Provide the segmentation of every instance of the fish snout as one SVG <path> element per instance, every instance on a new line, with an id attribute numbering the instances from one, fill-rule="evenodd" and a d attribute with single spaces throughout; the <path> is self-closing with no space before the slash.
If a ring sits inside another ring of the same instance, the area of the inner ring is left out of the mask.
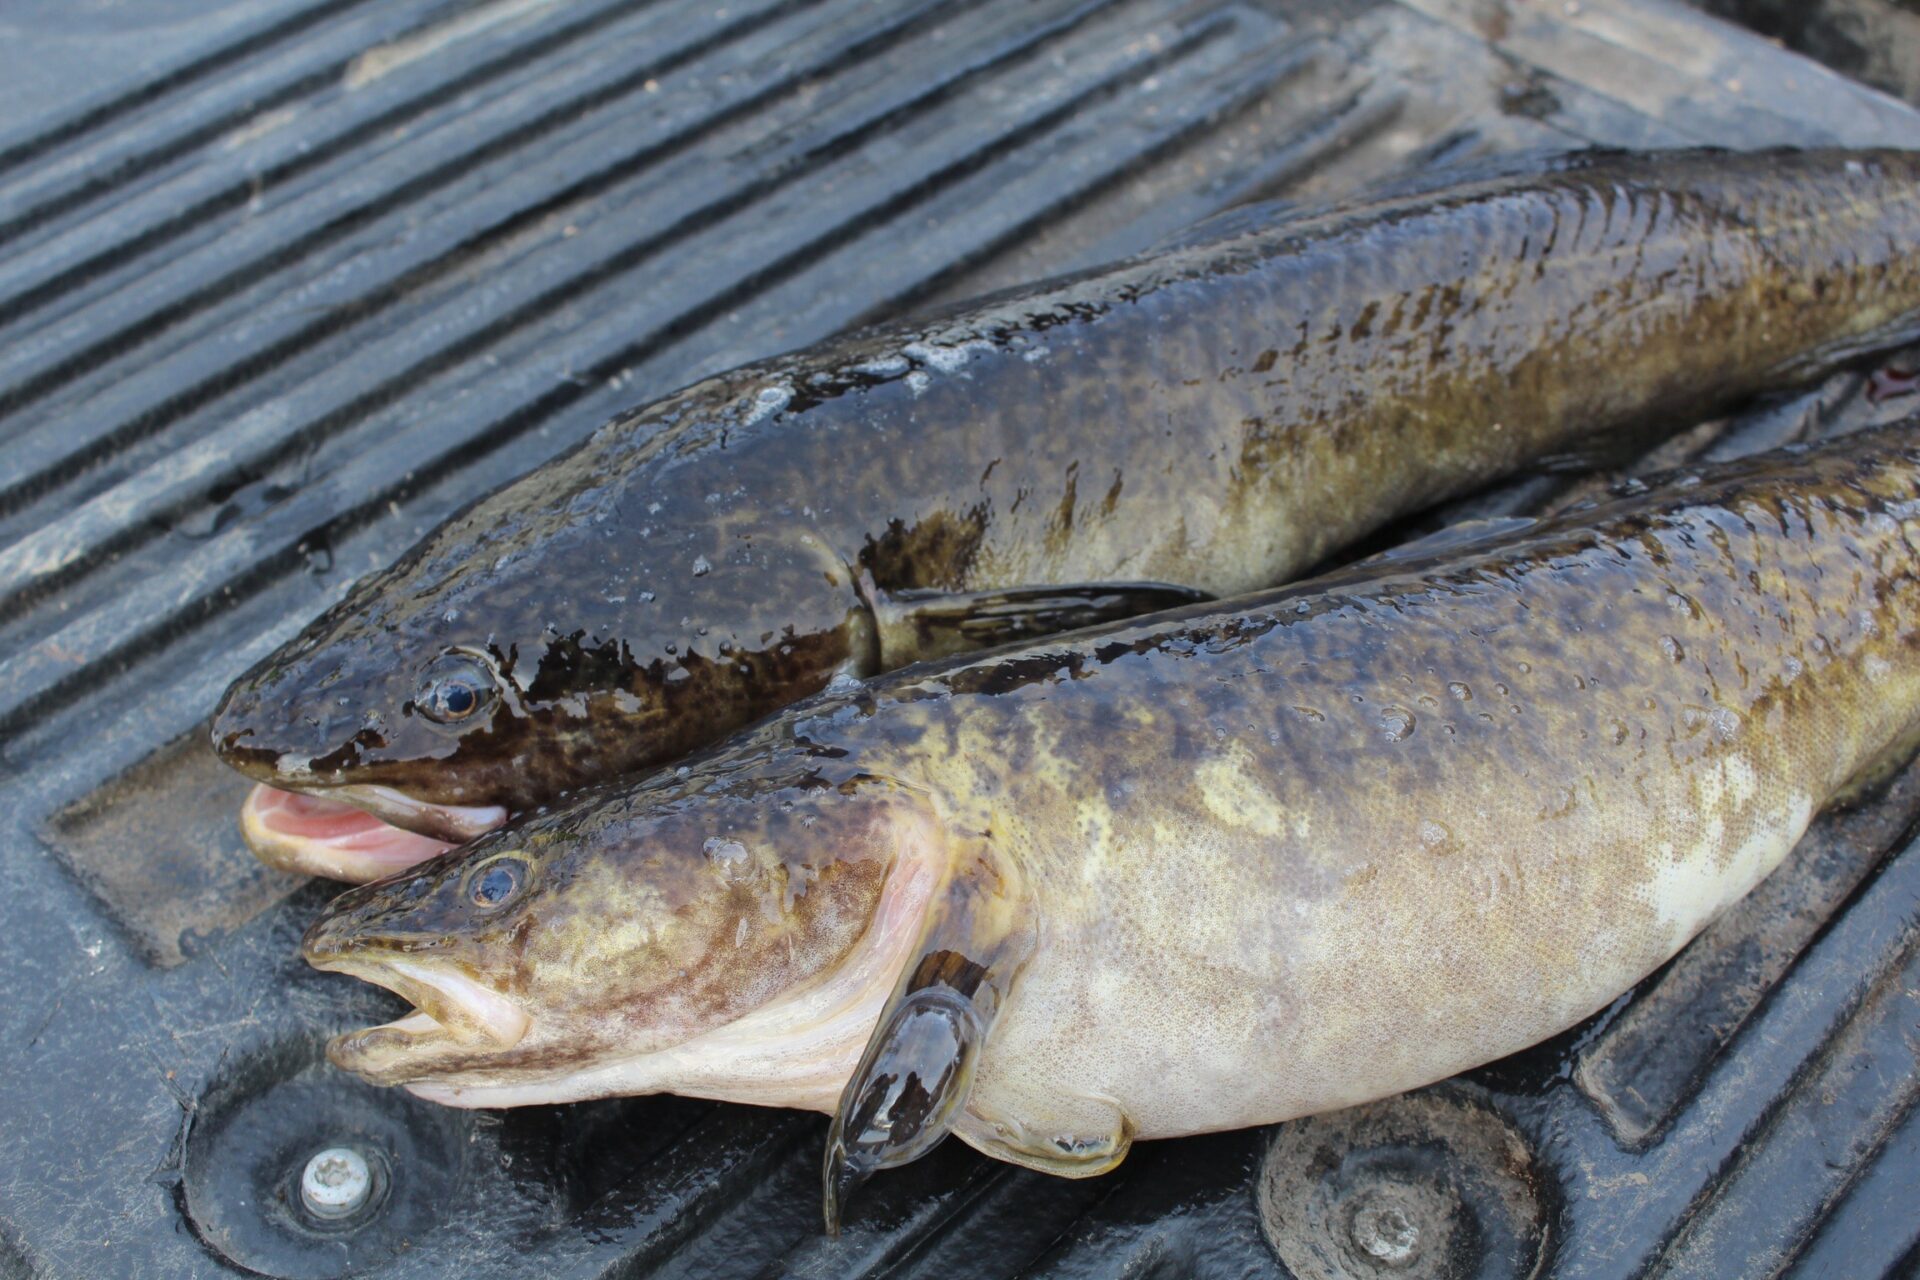
<path id="1" fill-rule="evenodd" d="M 308 963 L 317 969 L 335 969 L 386 952 L 431 950 L 434 937 L 413 918 L 417 906 L 432 893 L 433 881 L 424 875 L 406 875 L 353 888 L 333 899 L 302 935 L 301 952 Z"/>
<path id="2" fill-rule="evenodd" d="M 211 746 L 217 756 L 241 773 L 261 781 L 272 780 L 277 774 L 279 760 L 284 753 L 263 734 L 259 692 L 243 680 L 230 687 L 213 715 L 210 728 Z"/>
<path id="3" fill-rule="evenodd" d="M 237 770 L 260 781 L 297 787 L 345 764 L 352 764 L 386 745 L 385 718 L 353 696 L 316 692 L 297 670 L 250 671 L 228 688 L 211 720 L 211 743 L 215 753 Z"/>

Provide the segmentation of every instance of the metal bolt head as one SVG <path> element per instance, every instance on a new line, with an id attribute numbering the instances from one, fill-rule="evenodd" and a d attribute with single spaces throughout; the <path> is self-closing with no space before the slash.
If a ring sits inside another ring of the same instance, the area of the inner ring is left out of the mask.
<path id="1" fill-rule="evenodd" d="M 318 1219 L 339 1219 L 355 1214 L 367 1204 L 373 1189 L 373 1173 L 368 1161 L 360 1152 L 349 1147 L 331 1147 L 318 1152 L 307 1161 L 300 1180 L 300 1193 L 304 1207 Z"/>

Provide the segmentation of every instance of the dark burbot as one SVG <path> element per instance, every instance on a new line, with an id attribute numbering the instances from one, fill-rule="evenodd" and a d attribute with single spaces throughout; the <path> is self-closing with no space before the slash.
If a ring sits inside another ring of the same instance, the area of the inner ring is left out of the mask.
<path id="1" fill-rule="evenodd" d="M 706 380 L 606 427 L 579 449 L 475 504 L 235 683 L 214 721 L 214 746 L 260 785 L 245 809 L 249 842 L 272 862 L 349 879 L 370 879 L 576 788 L 683 755 L 834 680 L 1286 581 L 1382 523 L 1522 467 L 1601 454 L 1920 330 L 1920 158 L 1911 152 L 1587 154 L 1307 213 L 1243 210 L 1144 258 L 973 304 L 943 319 L 870 331 Z"/>

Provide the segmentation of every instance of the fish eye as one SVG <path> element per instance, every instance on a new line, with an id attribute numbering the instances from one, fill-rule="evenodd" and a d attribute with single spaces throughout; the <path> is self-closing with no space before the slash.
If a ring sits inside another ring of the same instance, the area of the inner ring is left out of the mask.
<path id="1" fill-rule="evenodd" d="M 502 855 L 478 867 L 469 880 L 467 895 L 472 904 L 483 909 L 495 909 L 505 905 L 516 898 L 528 879 L 528 867 L 524 860 L 514 855 Z"/>
<path id="2" fill-rule="evenodd" d="M 494 694 L 495 684 L 492 673 L 483 663 L 467 654 L 451 653 L 436 659 L 426 670 L 423 687 L 414 702 L 422 714 L 437 723 L 450 724 L 468 719 L 490 702 Z"/>

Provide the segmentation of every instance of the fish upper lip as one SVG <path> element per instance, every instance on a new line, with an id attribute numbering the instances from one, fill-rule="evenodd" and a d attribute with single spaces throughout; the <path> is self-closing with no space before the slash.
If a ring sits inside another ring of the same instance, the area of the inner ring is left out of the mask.
<path id="1" fill-rule="evenodd" d="M 444 1041 L 467 1048 L 503 1051 L 517 1047 L 531 1026 L 531 1018 L 516 1002 L 459 972 L 407 958 L 309 954 L 307 960 L 315 969 L 346 974 L 392 991 L 416 1006 L 413 1012 L 395 1021 L 342 1034 L 329 1045 L 329 1055 L 336 1064 L 391 1083 L 409 1077 L 404 1060 L 392 1061 L 392 1053 Z"/>

